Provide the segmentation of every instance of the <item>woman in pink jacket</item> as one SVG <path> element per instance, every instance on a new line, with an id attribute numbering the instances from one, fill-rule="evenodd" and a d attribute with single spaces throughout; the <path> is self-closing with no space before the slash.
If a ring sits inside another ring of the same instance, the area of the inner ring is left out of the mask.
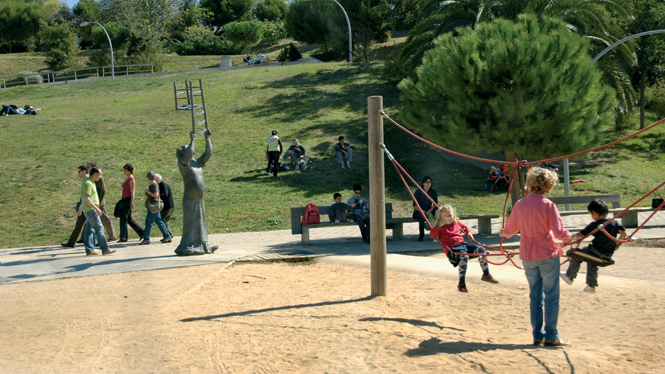
<path id="1" fill-rule="evenodd" d="M 534 345 L 557 346 L 570 346 L 570 344 L 561 340 L 558 335 L 557 326 L 559 310 L 559 287 L 560 257 L 564 256 L 562 249 L 557 243 L 557 239 L 566 242 L 570 241 L 571 233 L 565 229 L 557 208 L 553 202 L 543 196 L 551 192 L 557 181 L 558 177 L 553 171 L 541 168 L 533 168 L 528 172 L 526 183 L 529 193 L 526 197 L 518 201 L 513 208 L 505 227 L 499 234 L 508 238 L 520 232 L 520 255 L 530 289 L 530 315 L 533 332 Z"/>

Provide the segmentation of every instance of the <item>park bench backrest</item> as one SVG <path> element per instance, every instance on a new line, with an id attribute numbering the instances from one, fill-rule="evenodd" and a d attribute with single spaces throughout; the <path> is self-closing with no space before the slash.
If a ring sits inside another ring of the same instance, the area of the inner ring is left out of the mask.
<path id="1" fill-rule="evenodd" d="M 621 199 L 619 194 L 612 195 L 597 195 L 575 196 L 557 196 L 555 197 L 545 196 L 553 202 L 558 205 L 571 204 L 582 204 L 584 205 L 583 209 L 585 209 L 589 202 L 597 198 L 604 200 L 608 205 L 611 203 L 612 208 L 620 208 L 620 203 Z"/>

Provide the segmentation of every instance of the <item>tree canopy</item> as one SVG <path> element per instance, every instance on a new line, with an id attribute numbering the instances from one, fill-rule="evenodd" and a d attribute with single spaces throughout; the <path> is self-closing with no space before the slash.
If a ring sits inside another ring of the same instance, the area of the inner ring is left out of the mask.
<path id="1" fill-rule="evenodd" d="M 229 23 L 225 27 L 226 29 L 225 34 L 227 39 L 236 44 L 244 44 L 246 53 L 249 54 L 247 46 L 256 44 L 261 40 L 263 32 L 262 24 L 259 21 L 253 20 L 251 21 L 242 21 Z"/>
<path id="2" fill-rule="evenodd" d="M 208 25 L 216 28 L 218 34 L 221 33 L 222 27 L 228 23 L 236 21 L 241 21 L 249 19 L 251 9 L 254 5 L 254 0 L 201 0 L 199 4 L 200 7 L 206 9 L 209 13 Z"/>
<path id="3" fill-rule="evenodd" d="M 25 43 L 27 39 L 33 36 L 38 32 L 40 24 L 40 20 L 45 20 L 48 16 L 47 12 L 36 3 L 29 3 L 22 0 L 3 0 L 0 4 L 0 41 L 9 44 L 9 53 L 11 53 L 15 43 Z"/>
<path id="4" fill-rule="evenodd" d="M 408 125 L 424 134 L 427 138 L 464 152 L 484 151 L 505 153 L 507 160 L 513 161 L 515 154 L 521 158 L 534 159 L 558 156 L 581 150 L 599 142 L 606 127 L 612 120 L 613 92 L 600 83 L 601 73 L 587 52 L 587 41 L 578 35 L 570 33 L 565 23 L 548 18 L 523 15 L 516 22 L 501 20 L 481 24 L 474 30 L 469 27 L 458 30 L 459 35 L 445 34 L 436 40 L 432 49 L 425 54 L 422 65 L 417 69 L 415 78 L 407 78 L 399 84 L 402 105 L 400 115 Z"/>
<path id="5" fill-rule="evenodd" d="M 254 12 L 256 18 L 261 21 L 273 21 L 282 20 L 285 18 L 288 11 L 288 5 L 282 0 L 260 0 L 256 5 Z"/>

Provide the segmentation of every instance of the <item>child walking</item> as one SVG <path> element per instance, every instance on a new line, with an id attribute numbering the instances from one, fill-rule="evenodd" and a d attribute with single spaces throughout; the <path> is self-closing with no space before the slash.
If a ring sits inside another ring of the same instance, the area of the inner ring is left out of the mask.
<path id="1" fill-rule="evenodd" d="M 578 250 L 599 258 L 607 260 L 610 260 L 618 244 L 607 236 L 600 230 L 593 234 L 594 238 L 590 245 Z M 608 221 L 607 216 L 609 210 L 607 205 L 602 199 L 595 199 L 589 203 L 587 209 L 594 222 L 590 223 L 581 231 L 575 235 L 575 239 L 580 239 L 587 235 L 604 223 Z M 598 266 L 588 261 L 587 266 L 586 286 L 583 292 L 595 293 L 598 285 Z M 571 257 L 569 266 L 566 272 L 559 275 L 566 284 L 571 285 L 576 277 L 581 265 L 581 261 Z M 626 236 L 625 228 L 614 220 L 604 227 L 607 232 L 616 238 L 618 233 L 622 241 Z"/>
<path id="2" fill-rule="evenodd" d="M 474 237 L 468 227 L 460 222 L 454 208 L 449 205 L 442 205 L 436 213 L 436 224 L 430 232 L 430 237 L 436 239 L 451 249 L 448 255 L 454 266 L 459 257 L 459 282 L 457 287 L 459 292 L 467 293 L 465 277 L 470 254 L 486 255 L 486 251 L 483 247 L 470 243 L 466 243 L 463 234 L 467 234 L 471 240 Z M 481 280 L 494 284 L 499 283 L 490 274 L 487 261 L 482 257 L 478 256 L 479 262 L 483 272 Z"/>

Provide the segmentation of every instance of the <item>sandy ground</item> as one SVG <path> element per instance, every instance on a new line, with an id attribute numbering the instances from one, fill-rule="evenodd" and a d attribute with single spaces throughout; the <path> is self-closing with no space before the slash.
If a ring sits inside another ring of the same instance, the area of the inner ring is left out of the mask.
<path id="1" fill-rule="evenodd" d="M 370 298 L 370 274 L 367 255 L 357 258 L 357 266 L 332 259 L 302 264 L 265 263 L 214 265 L 0 285 L 0 373 L 443 373 L 663 373 L 665 336 L 665 285 L 662 274 L 665 257 L 664 248 L 625 247 L 615 255 L 616 265 L 601 269 L 600 286 L 597 294 L 583 294 L 584 273 L 571 287 L 563 284 L 559 328 L 561 336 L 574 344 L 568 348 L 532 347 L 528 311 L 528 288 L 522 272 L 508 265 L 491 267 L 500 285 L 481 284 L 479 265 L 470 263 L 468 278 L 469 294 L 456 292 L 456 275 L 442 255 L 389 255 L 388 296 Z M 435 264 L 448 271 L 418 270 L 418 263 Z"/>

